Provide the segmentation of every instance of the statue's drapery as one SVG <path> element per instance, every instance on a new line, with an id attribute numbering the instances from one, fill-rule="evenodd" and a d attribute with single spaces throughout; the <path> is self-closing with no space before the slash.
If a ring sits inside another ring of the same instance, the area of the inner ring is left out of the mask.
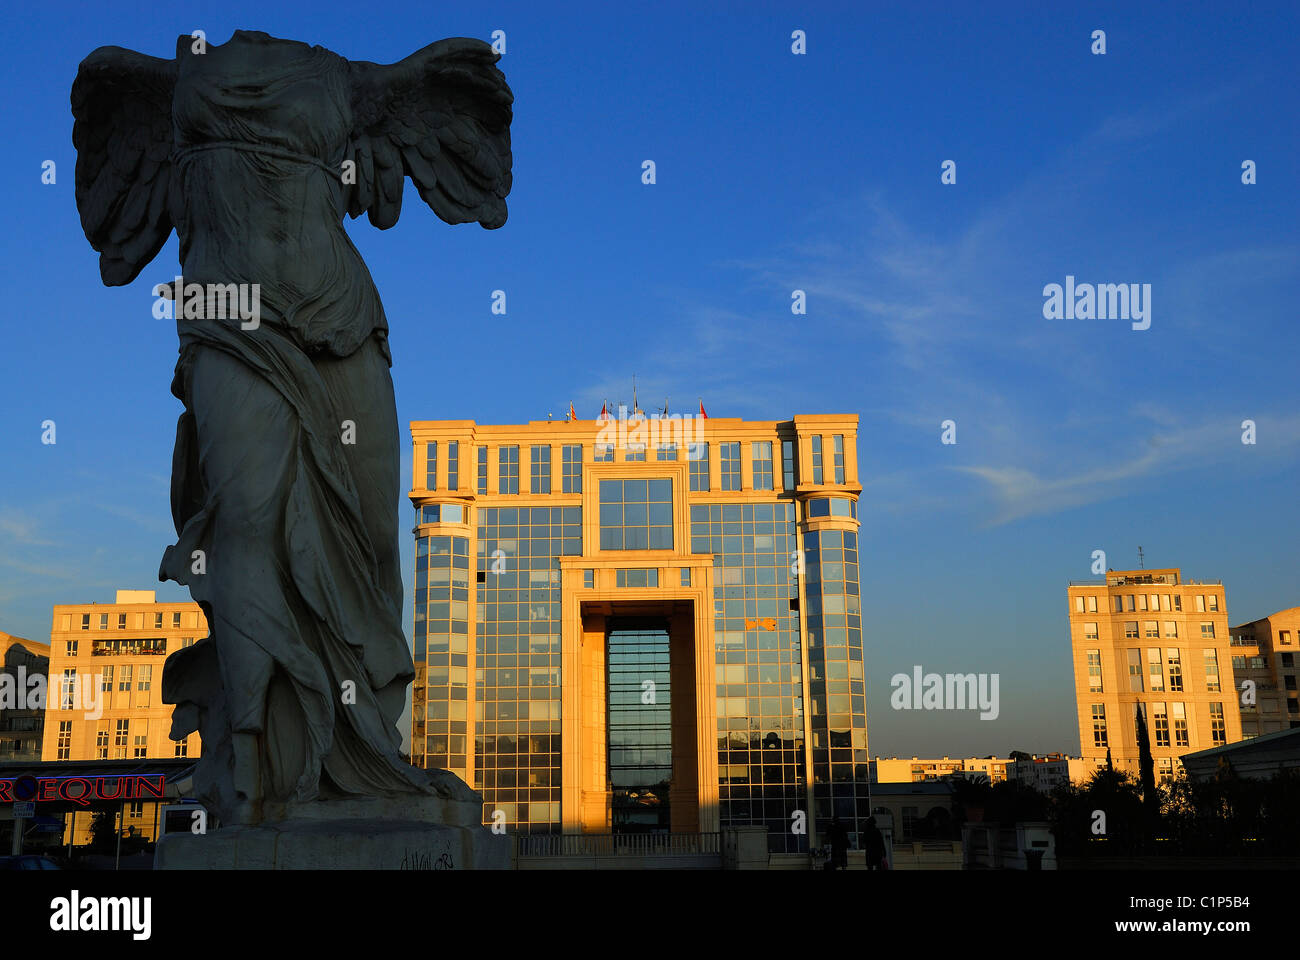
<path id="1" fill-rule="evenodd" d="M 175 704 L 173 737 L 199 730 L 204 741 L 196 792 L 229 818 L 238 820 L 248 787 L 233 777 L 241 735 L 258 742 L 258 800 L 308 800 L 321 796 L 426 790 L 426 778 L 400 757 L 397 722 L 414 671 L 401 625 L 401 582 L 397 550 L 398 436 L 384 311 L 365 265 L 342 227 L 342 215 L 366 213 L 381 228 L 396 222 L 406 175 L 442 220 L 500 226 L 510 185 L 510 94 L 488 45 L 472 40 L 443 40 L 392 66 L 350 62 L 322 48 L 240 31 L 227 43 L 193 54 L 182 36 L 174 62 L 104 47 L 83 62 L 73 93 L 79 210 L 107 284 L 128 283 L 154 256 L 175 226 L 185 284 L 258 285 L 257 318 L 176 315 L 181 349 L 172 391 L 184 402 L 174 457 L 172 505 L 179 540 L 165 553 L 159 577 L 186 584 L 210 620 L 210 637 L 168 658 L 163 675 L 164 701 Z"/>

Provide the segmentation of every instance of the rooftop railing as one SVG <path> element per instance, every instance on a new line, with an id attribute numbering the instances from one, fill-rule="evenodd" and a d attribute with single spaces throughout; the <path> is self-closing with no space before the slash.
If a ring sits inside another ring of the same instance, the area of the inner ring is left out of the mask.
<path id="1" fill-rule="evenodd" d="M 518 836 L 518 852 L 521 857 L 556 857 L 560 856 L 591 857 L 716 855 L 721 853 L 720 832 L 705 833 L 638 833 L 616 834 L 542 834 L 522 835 Z"/>

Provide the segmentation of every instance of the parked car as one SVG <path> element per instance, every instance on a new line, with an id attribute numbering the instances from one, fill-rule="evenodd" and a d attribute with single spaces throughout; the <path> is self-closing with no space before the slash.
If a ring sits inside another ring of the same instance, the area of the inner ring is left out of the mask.
<path id="1" fill-rule="evenodd" d="M 27 854 L 23 855 L 0 856 L 0 871 L 9 870 L 59 870 L 63 869 L 55 861 L 40 855 Z"/>

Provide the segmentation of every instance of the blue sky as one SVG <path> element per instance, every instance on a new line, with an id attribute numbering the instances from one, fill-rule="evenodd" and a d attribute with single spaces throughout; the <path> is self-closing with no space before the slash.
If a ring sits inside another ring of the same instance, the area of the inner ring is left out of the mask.
<path id="1" fill-rule="evenodd" d="M 239 27 L 320 44 L 346 57 L 390 63 L 441 37 L 507 35 L 503 69 L 516 95 L 510 220 L 500 231 L 442 224 L 408 187 L 401 221 L 388 232 L 348 220 L 390 317 L 399 420 L 458 418 L 509 424 L 630 398 L 633 372 L 645 401 L 759 420 L 818 412 L 858 413 L 870 751 L 883 756 L 1077 750 L 1065 597 L 1067 580 L 1088 578 L 1092 550 L 1106 549 L 1111 567 L 1134 567 L 1139 543 L 1150 567 L 1182 566 L 1185 576 L 1224 580 L 1233 624 L 1300 603 L 1300 375 L 1296 308 L 1300 263 L 1296 104 L 1297 8 L 1291 4 L 1089 4 L 1085 12 L 1055 5 L 713 4 L 598 5 L 480 4 L 275 4 L 72 5 L 54 2 L 7 10 L 7 148 L 0 156 L 7 235 L 0 366 L 0 630 L 48 640 L 52 604 L 111 600 L 115 587 L 158 588 L 160 599 L 185 596 L 175 584 L 155 584 L 161 551 L 173 540 L 167 492 L 178 402 L 167 392 L 177 349 L 173 324 L 152 319 L 150 287 L 178 273 L 175 236 L 133 285 L 105 289 L 75 212 L 69 90 L 79 61 L 100 44 L 171 58 L 177 35 L 201 28 L 218 44 Z M 1001 716 L 891 711 L 889 677 L 917 664 L 929 671 L 1000 673 Z M 1042 288 L 1069 275 L 1083 282 L 1151 283 L 1152 325 L 1142 332 L 1121 320 L 1044 320 Z M 808 315 L 790 314 L 791 290 L 807 290 Z M 939 444 L 942 420 L 957 421 L 957 445 Z M 490 314 L 492 290 L 507 291 L 507 315 Z M 792 30 L 807 31 L 807 55 L 791 54 Z M 1090 54 L 1092 30 L 1106 30 L 1107 54 Z M 44 419 L 57 421 L 57 444 L 39 443 Z M 941 162 L 957 162 L 957 184 L 940 184 Z M 1258 443 L 1241 444 L 1242 420 L 1257 422 Z M 657 184 L 640 183 L 644 159 L 656 161 Z M 1257 184 L 1240 183 L 1245 159 L 1257 162 Z M 57 163 L 57 183 L 41 184 L 42 161 Z M 411 543 L 403 541 L 409 623 Z"/>

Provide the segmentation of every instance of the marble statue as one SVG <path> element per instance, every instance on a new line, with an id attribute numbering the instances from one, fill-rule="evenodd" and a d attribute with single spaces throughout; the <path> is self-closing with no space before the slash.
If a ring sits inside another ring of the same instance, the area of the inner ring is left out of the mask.
<path id="1" fill-rule="evenodd" d="M 449 223 L 505 224 L 511 179 L 512 95 L 489 44 L 466 38 L 439 40 L 391 66 L 350 60 L 320 47 L 240 30 L 226 43 L 209 46 L 182 35 L 174 60 L 159 59 L 117 47 L 100 47 L 82 62 L 72 90 L 78 210 L 106 286 L 129 284 L 152 260 L 176 228 L 184 287 L 208 293 L 174 300 L 180 345 L 172 391 L 184 404 L 175 444 L 171 500 L 178 541 L 165 552 L 158 577 L 186 585 L 207 616 L 211 635 L 169 657 L 163 669 L 163 700 L 175 704 L 172 738 L 199 731 L 203 743 L 193 793 L 226 824 L 259 824 L 332 799 L 442 797 L 468 803 L 479 796 L 449 772 L 416 770 L 401 755 L 397 724 L 414 671 L 403 629 L 398 543 L 399 441 L 385 314 L 369 272 L 341 223 L 364 212 L 380 230 L 397 223 L 407 175 L 439 218 Z"/>

